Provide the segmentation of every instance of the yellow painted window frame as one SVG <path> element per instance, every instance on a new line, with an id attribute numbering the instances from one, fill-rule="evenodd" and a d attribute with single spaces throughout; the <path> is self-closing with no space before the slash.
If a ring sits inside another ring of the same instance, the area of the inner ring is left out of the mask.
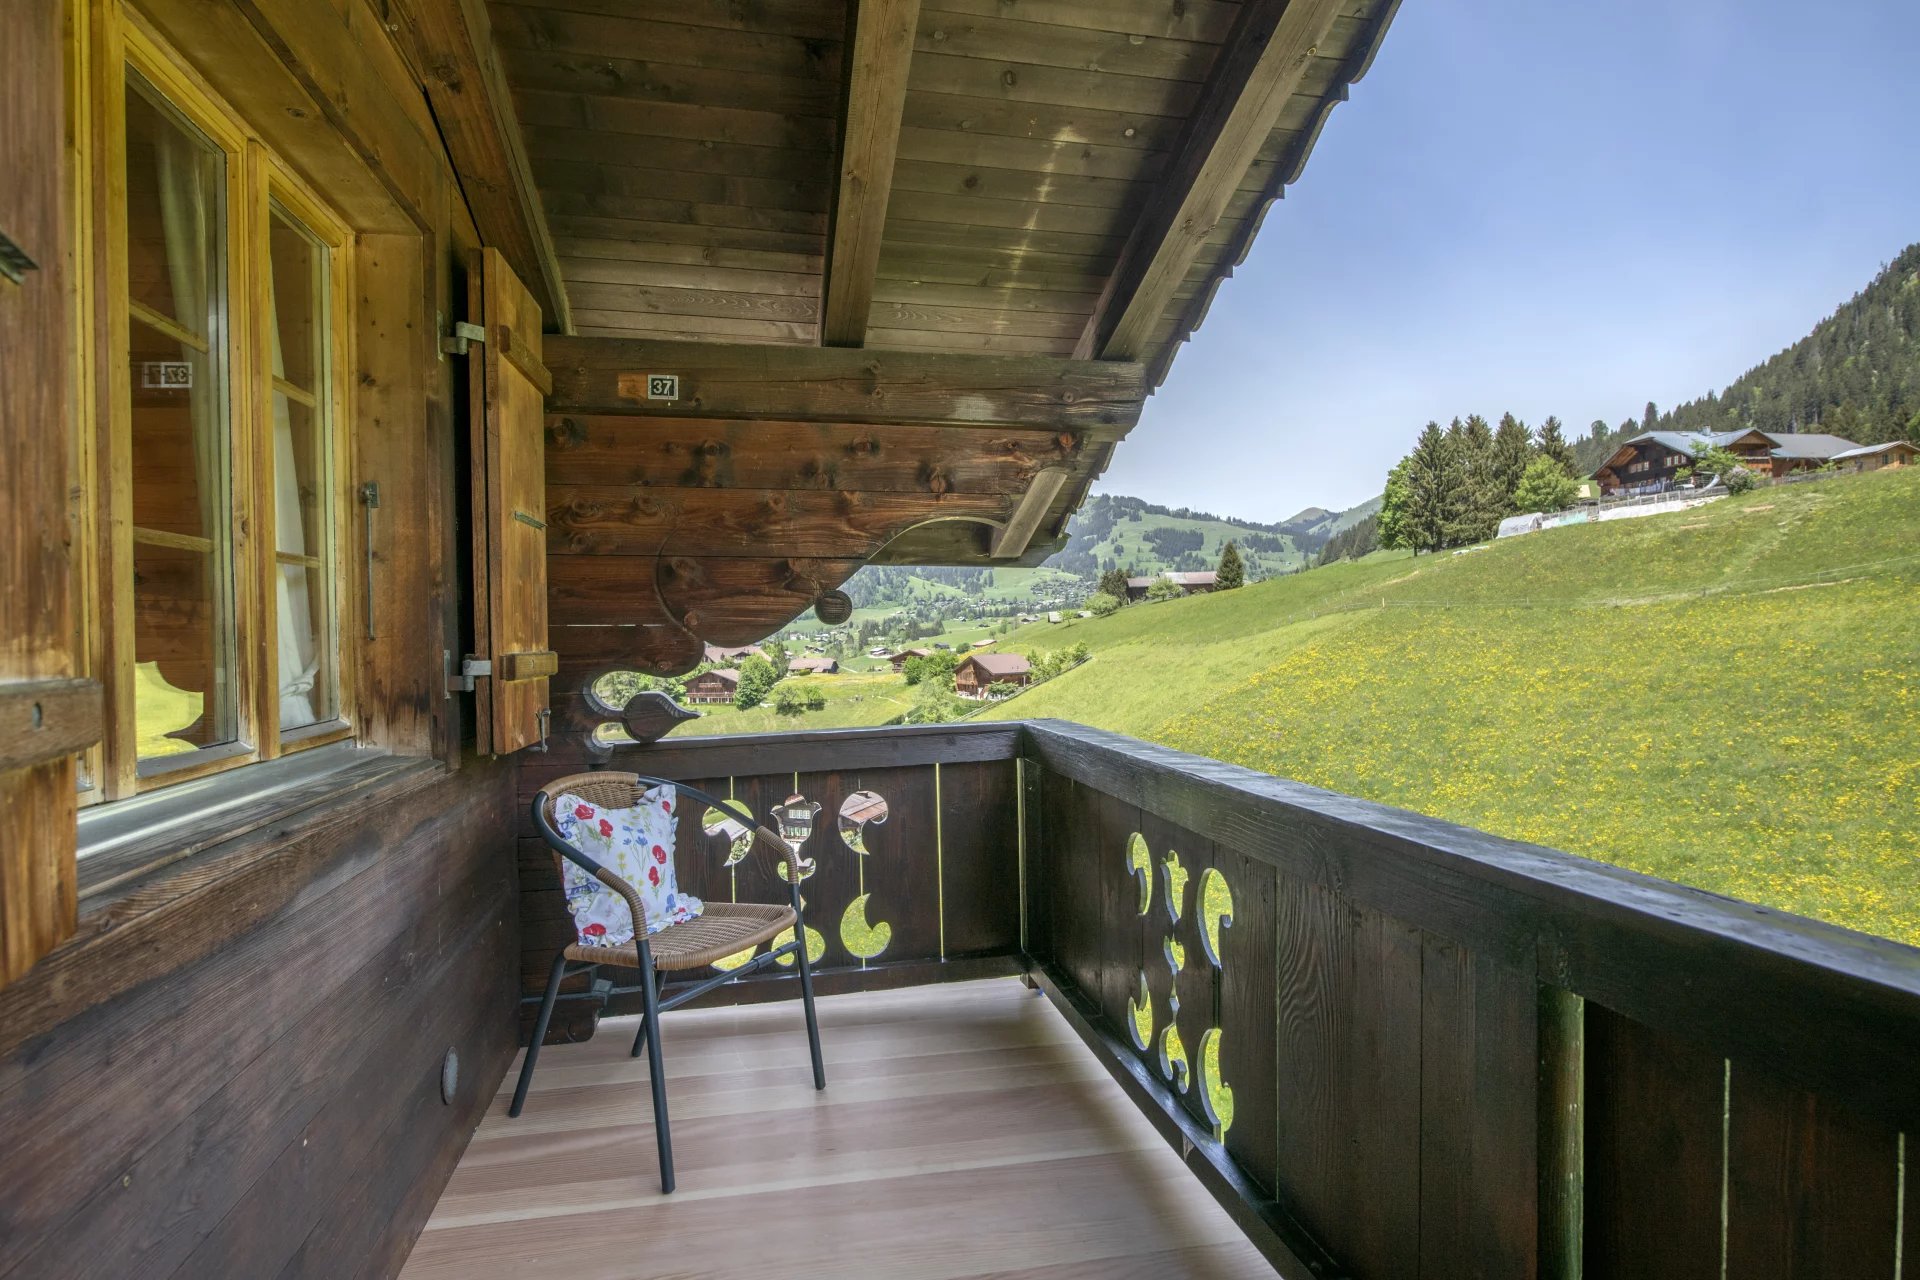
<path id="1" fill-rule="evenodd" d="M 73 0 L 68 9 L 70 140 L 75 159 L 71 214 L 75 231 L 75 366 L 82 383 L 74 418 L 74 453 L 85 482 L 75 496 L 81 653 L 106 692 L 105 736 L 83 757 L 81 805 L 104 803 L 351 738 L 356 734 L 354 588 L 361 576 L 349 562 L 353 425 L 350 373 L 355 364 L 352 276 L 355 239 L 347 225 L 135 11 L 112 0 Z M 237 742 L 139 772 L 135 723 L 132 596 L 131 373 L 125 357 L 130 334 L 125 183 L 125 97 L 128 68 L 135 70 L 226 155 L 227 394 L 231 443 L 238 736 Z M 281 734 L 278 723 L 272 404 L 273 380 L 269 368 L 270 210 L 276 204 L 327 250 L 326 436 L 331 461 L 327 507 L 331 516 L 333 634 L 338 710 L 337 718 Z"/>

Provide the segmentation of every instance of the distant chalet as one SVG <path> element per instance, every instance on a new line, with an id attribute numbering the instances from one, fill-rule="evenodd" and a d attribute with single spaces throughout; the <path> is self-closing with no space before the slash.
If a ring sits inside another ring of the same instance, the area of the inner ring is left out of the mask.
<path id="1" fill-rule="evenodd" d="M 933 656 L 933 650 L 926 648 L 908 648 L 889 654 L 886 659 L 891 665 L 894 672 L 898 673 L 903 671 L 906 662 L 914 658 L 925 658 Z"/>
<path id="2" fill-rule="evenodd" d="M 836 659 L 826 657 L 811 656 L 792 659 L 788 665 L 788 672 L 795 675 L 818 674 L 836 674 L 839 670 L 839 665 Z"/>
<path id="3" fill-rule="evenodd" d="M 1920 447 L 1903 439 L 1879 444 L 1859 447 L 1834 455 L 1832 460 L 1844 471 L 1859 472 L 1913 465 L 1920 460 Z"/>
<path id="4" fill-rule="evenodd" d="M 710 663 L 726 665 L 734 665 L 748 657 L 759 655 L 764 656 L 760 647 L 755 645 L 741 646 L 718 646 L 708 643 L 704 648 L 704 660 Z"/>
<path id="5" fill-rule="evenodd" d="M 1032 680 L 1031 666 L 1025 656 L 1012 653 L 975 653 L 964 658 L 956 668 L 954 676 L 955 690 L 962 697 L 983 698 L 989 686 L 996 683 L 1024 686 Z"/>
<path id="6" fill-rule="evenodd" d="M 1796 471 L 1812 470 L 1863 448 L 1842 437 L 1818 433 L 1772 433 L 1751 429 L 1714 433 L 1655 431 L 1626 440 L 1593 475 L 1603 495 L 1661 490 L 1671 486 L 1679 469 L 1694 467 L 1699 454 L 1714 446 L 1732 452 L 1745 468 L 1758 475 L 1779 478 Z"/>
<path id="7" fill-rule="evenodd" d="M 741 673 L 731 668 L 716 668 L 690 678 L 686 682 L 685 702 L 696 704 L 732 703 L 738 688 Z"/>
<path id="8" fill-rule="evenodd" d="M 1216 589 L 1217 575 L 1215 571 L 1195 572 L 1170 572 L 1155 576 L 1131 577 L 1127 578 L 1127 596 L 1130 601 L 1137 601 L 1144 598 L 1154 583 L 1163 579 L 1170 580 L 1187 595 L 1210 593 Z"/>

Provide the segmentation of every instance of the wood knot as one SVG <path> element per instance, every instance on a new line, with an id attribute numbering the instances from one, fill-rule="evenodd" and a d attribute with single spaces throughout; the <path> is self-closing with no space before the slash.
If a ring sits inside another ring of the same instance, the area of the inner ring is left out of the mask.
<path id="1" fill-rule="evenodd" d="M 548 437 L 551 444 L 556 450 L 571 450 L 585 445 L 587 433 L 584 425 L 570 417 L 563 417 L 549 424 Z"/>

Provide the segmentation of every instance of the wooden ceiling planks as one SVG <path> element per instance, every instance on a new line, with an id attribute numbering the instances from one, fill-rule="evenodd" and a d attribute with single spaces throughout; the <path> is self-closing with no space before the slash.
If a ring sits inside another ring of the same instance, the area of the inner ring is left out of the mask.
<path id="1" fill-rule="evenodd" d="M 868 342 L 875 347 L 964 349 L 1060 355 L 1071 352 L 1205 82 L 1233 5 L 1059 0 L 976 3 L 972 0 L 923 0 L 897 173 Z M 1024 289 L 1046 296 L 1042 305 L 1008 305 Z"/>
<path id="2" fill-rule="evenodd" d="M 796 0 L 494 0 L 490 13 L 569 296 L 579 281 L 582 333 L 650 338 L 1055 355 L 1077 350 L 1063 339 L 1077 318 L 1080 354 L 1115 354 L 1114 328 L 1158 378 L 1311 146 L 1329 110 L 1369 59 L 1397 0 L 880 0 L 819 4 Z M 1307 36 L 1289 45 L 1286 78 L 1261 77 L 1256 45 L 1282 16 Z M 1225 124 L 1236 127 L 1231 156 L 1213 150 Z M 869 44 L 849 59 L 846 40 L 861 41 L 863 8 Z M 844 239 L 838 287 L 832 239 Z"/>
<path id="3" fill-rule="evenodd" d="M 716 0 L 631 4 L 602 0 L 518 0 L 491 4 L 495 30 L 522 122 L 581 334 L 812 345 L 819 334 L 820 285 L 839 106 L 843 6 L 766 0 L 747 6 Z"/>

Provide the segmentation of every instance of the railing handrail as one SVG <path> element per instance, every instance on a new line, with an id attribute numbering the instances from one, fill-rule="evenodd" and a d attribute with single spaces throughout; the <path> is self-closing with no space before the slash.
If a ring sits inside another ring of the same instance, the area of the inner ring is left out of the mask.
<path id="1" fill-rule="evenodd" d="M 1920 1123 L 1920 1094 L 1912 1079 L 1920 1054 L 1920 949 L 1534 845 L 1058 719 L 1021 721 L 1023 753 L 1056 774 L 1133 803 L 1206 839 L 1508 963 L 1537 969 L 1540 980 L 1571 990 L 1633 1019 L 1694 1039 L 1730 1057 L 1763 1061 L 1780 1074 L 1909 1128 Z"/>
<path id="2" fill-rule="evenodd" d="M 717 776 L 874 767 L 987 760 L 1011 760 L 1019 754 L 1020 723 L 1008 722 L 961 722 L 908 726 L 883 726 L 665 738 L 647 745 L 615 745 L 611 758 L 662 776 Z"/>

